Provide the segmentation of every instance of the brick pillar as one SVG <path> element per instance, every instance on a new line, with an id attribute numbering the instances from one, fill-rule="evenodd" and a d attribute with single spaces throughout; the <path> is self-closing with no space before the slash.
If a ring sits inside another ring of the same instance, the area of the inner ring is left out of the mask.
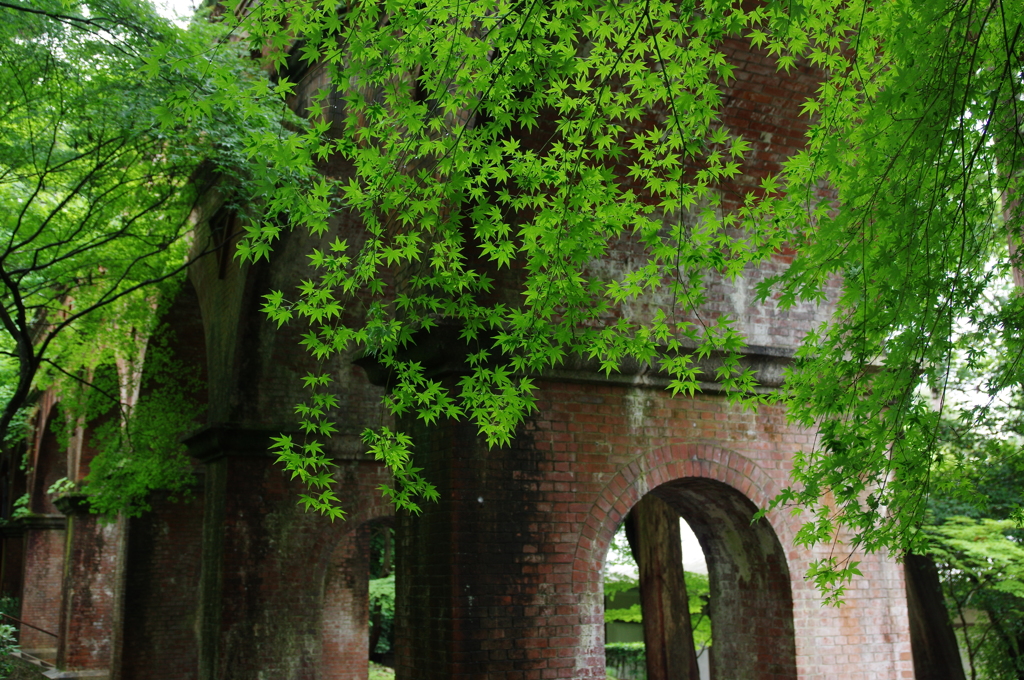
<path id="1" fill-rule="evenodd" d="M 368 674 L 369 642 L 369 627 L 368 586 L 370 526 L 365 524 L 347 535 L 335 549 L 331 557 L 326 576 L 323 609 L 323 656 L 319 674 L 321 678 L 336 680 L 365 680 Z"/>
<path id="2" fill-rule="evenodd" d="M 21 620 L 52 633 L 57 633 L 60 623 L 60 611 L 65 543 L 66 519 L 63 515 L 32 515 L 18 521 L 24 531 L 24 570 L 23 588 L 21 592 Z M 56 659 L 57 638 L 53 636 L 24 626 L 20 632 L 19 643 L 22 649 L 31 655 L 50 660 Z"/>
<path id="3" fill-rule="evenodd" d="M 202 550 L 203 494 L 201 488 L 188 498 L 171 501 L 166 493 L 154 493 L 149 500 L 152 510 L 130 520 L 126 562 L 123 651 L 119 674 L 111 680 L 196 680 L 198 672 L 198 637 L 196 627 L 199 617 Z"/>
<path id="4" fill-rule="evenodd" d="M 482 678 L 508 680 L 523 678 L 604 678 L 600 635 L 603 611 L 599 580 L 584 584 L 572 582 L 577 537 L 573 523 L 579 507 L 570 489 L 571 473 L 566 469 L 556 469 L 550 455 L 537 451 L 528 437 L 519 437 L 509 446 L 490 450 L 477 437 L 475 424 L 446 422 L 416 429 L 415 464 L 438 489 L 441 498 L 435 503 L 424 503 L 421 516 L 399 513 L 396 583 L 396 669 L 399 680 Z"/>
<path id="5" fill-rule="evenodd" d="M 203 431 L 186 442 L 193 456 L 204 462 L 206 467 L 202 535 L 202 563 L 200 579 L 199 679 L 206 680 L 249 676 L 248 667 L 259 666 L 251 659 L 245 660 L 235 651 L 244 646 L 246 639 L 255 642 L 253 617 L 258 616 L 259 598 L 262 581 L 259 567 L 264 557 L 265 524 L 268 514 L 263 479 L 273 460 L 267 453 L 270 433 L 240 428 L 215 427 Z M 228 660 L 237 657 L 238 667 L 232 668 Z"/>
<path id="6" fill-rule="evenodd" d="M 62 594 L 56 667 L 66 672 L 54 677 L 69 678 L 78 677 L 107 678 L 118 660 L 123 582 L 124 551 L 127 537 L 127 522 L 123 519 L 109 520 L 89 513 L 86 500 L 73 496 L 62 499 L 61 508 L 68 517 Z"/>
<path id="7" fill-rule="evenodd" d="M 341 528 L 316 513 L 307 513 L 297 504 L 302 487 L 282 471 L 269 451 L 270 437 L 281 432 L 221 425 L 205 429 L 187 441 L 192 454 L 206 465 L 202 537 L 203 544 L 200 589 L 198 672 L 199 680 L 316 680 L 321 659 L 321 616 L 325 569 Z"/>

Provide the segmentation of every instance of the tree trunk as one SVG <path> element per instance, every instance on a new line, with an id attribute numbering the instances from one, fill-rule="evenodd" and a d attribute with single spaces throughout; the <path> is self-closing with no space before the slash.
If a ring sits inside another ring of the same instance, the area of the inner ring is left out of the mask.
<path id="1" fill-rule="evenodd" d="M 632 510 L 626 520 L 626 530 L 631 549 L 639 568 L 640 595 L 643 620 L 648 680 L 698 680 L 698 667 L 691 626 L 684 576 L 678 514 L 657 497 L 646 495 Z"/>
<path id="2" fill-rule="evenodd" d="M 956 637 L 950 621 L 937 571 L 933 561 L 927 556 L 909 554 L 904 557 L 904 566 L 910 625 L 912 652 L 916 680 L 965 680 L 963 669 Z"/>

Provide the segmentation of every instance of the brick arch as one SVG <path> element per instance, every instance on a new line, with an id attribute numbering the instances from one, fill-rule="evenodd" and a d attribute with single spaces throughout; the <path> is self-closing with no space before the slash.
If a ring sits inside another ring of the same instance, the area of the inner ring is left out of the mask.
<path id="1" fill-rule="evenodd" d="M 679 444 L 659 447 L 639 455 L 615 474 L 602 489 L 589 511 L 584 532 L 577 546 L 574 581 L 587 581 L 587 571 L 600 571 L 611 540 L 628 511 L 649 491 L 671 481 L 684 478 L 700 478 L 711 479 L 728 485 L 744 495 L 757 507 L 765 507 L 781 488 L 761 467 L 746 457 L 734 451 L 708 444 Z M 783 538 L 789 538 L 787 525 L 772 522 L 774 530 Z"/>
<path id="2" fill-rule="evenodd" d="M 691 444 L 660 447 L 639 456 L 617 473 L 602 490 L 587 519 L 587 528 L 577 547 L 574 581 L 583 586 L 579 591 L 591 593 L 595 610 L 591 621 L 599 621 L 600 589 L 582 585 L 599 583 L 601 569 L 610 541 L 629 509 L 648 493 L 653 493 L 678 511 L 692 527 L 707 558 L 711 588 L 711 612 L 714 640 L 711 662 L 714 678 L 797 678 L 791 579 L 788 562 L 776 528 L 766 518 L 752 524 L 753 515 L 778 492 L 778 485 L 756 464 L 736 452 L 710 445 Z M 783 524 L 781 534 L 788 534 Z"/>

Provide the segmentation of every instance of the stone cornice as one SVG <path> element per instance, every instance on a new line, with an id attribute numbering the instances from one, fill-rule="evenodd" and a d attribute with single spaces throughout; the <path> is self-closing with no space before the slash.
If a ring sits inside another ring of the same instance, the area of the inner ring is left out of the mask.
<path id="1" fill-rule="evenodd" d="M 204 463 L 211 463 L 228 456 L 269 457 L 274 456 L 270 451 L 271 439 L 295 427 L 256 427 L 227 423 L 221 423 L 204 427 L 184 439 L 183 443 L 188 447 L 190 455 Z"/>
<path id="2" fill-rule="evenodd" d="M 592 384 L 664 388 L 670 384 L 672 378 L 667 374 L 633 360 L 624 361 L 616 371 L 606 374 L 597 359 L 570 358 L 556 368 L 548 369 L 531 377 L 543 380 Z M 470 369 L 464 358 L 471 351 L 466 342 L 459 338 L 458 329 L 452 326 L 439 326 L 428 333 L 417 334 L 415 345 L 411 345 L 401 358 L 418 362 L 423 366 L 427 377 L 439 378 L 468 374 Z M 754 370 L 759 392 L 771 392 L 782 385 L 785 369 L 794 362 L 794 350 L 790 348 L 750 345 L 739 350 L 741 368 Z M 696 362 L 700 387 L 703 392 L 718 393 L 725 391 L 717 378 L 717 369 L 722 365 L 723 353 L 714 353 Z M 354 363 L 365 370 L 371 383 L 389 388 L 393 374 L 370 355 L 356 359 Z"/>
<path id="3" fill-rule="evenodd" d="M 11 520 L 0 528 L 0 535 L 7 537 L 21 536 L 25 531 L 34 530 L 65 530 L 67 525 L 67 519 L 65 515 L 59 514 L 35 514 Z"/>

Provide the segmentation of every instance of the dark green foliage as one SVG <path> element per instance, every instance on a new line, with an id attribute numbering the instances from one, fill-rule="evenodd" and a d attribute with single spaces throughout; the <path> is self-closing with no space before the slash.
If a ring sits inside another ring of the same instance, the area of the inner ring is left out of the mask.
<path id="1" fill-rule="evenodd" d="M 0 614 L 11 616 L 16 618 L 20 617 L 20 613 L 21 605 L 20 598 L 12 595 L 7 595 L 0 597 Z"/>
<path id="2" fill-rule="evenodd" d="M 1020 544 L 1021 532 L 1013 521 L 982 518 L 950 517 L 943 524 L 928 528 L 932 556 L 938 568 L 954 625 L 957 630 L 973 678 L 981 677 L 993 680 L 1014 679 L 1024 676 L 1024 548 Z"/>
<path id="3" fill-rule="evenodd" d="M 382 578 L 371 579 L 369 583 L 369 596 L 371 620 L 375 626 L 380 626 L 377 641 L 375 648 L 370 650 L 370 654 L 384 654 L 392 650 L 394 637 L 393 625 L 395 610 L 395 578 L 393 574 Z"/>
<path id="4" fill-rule="evenodd" d="M 936 491 L 929 500 L 929 521 L 923 532 L 939 573 L 951 617 L 961 643 L 961 651 L 973 678 L 1014 679 L 1024 677 L 1024 530 L 1019 520 L 1024 502 L 1024 413 L 1020 383 L 1020 338 L 1008 330 L 1007 315 L 1014 316 L 1020 308 L 1020 298 L 1001 299 L 997 291 L 994 305 L 988 306 L 961 340 L 958 353 L 951 364 L 948 397 L 974 395 L 949 409 L 951 416 L 942 420 L 935 433 L 939 460 L 932 483 Z"/>
<path id="5" fill-rule="evenodd" d="M 371 655 L 382 655 L 392 651 L 394 642 L 395 588 L 395 577 L 392 572 L 394 556 L 394 529 L 388 526 L 375 525 L 371 534 L 370 549 L 370 570 L 369 595 Z"/>

